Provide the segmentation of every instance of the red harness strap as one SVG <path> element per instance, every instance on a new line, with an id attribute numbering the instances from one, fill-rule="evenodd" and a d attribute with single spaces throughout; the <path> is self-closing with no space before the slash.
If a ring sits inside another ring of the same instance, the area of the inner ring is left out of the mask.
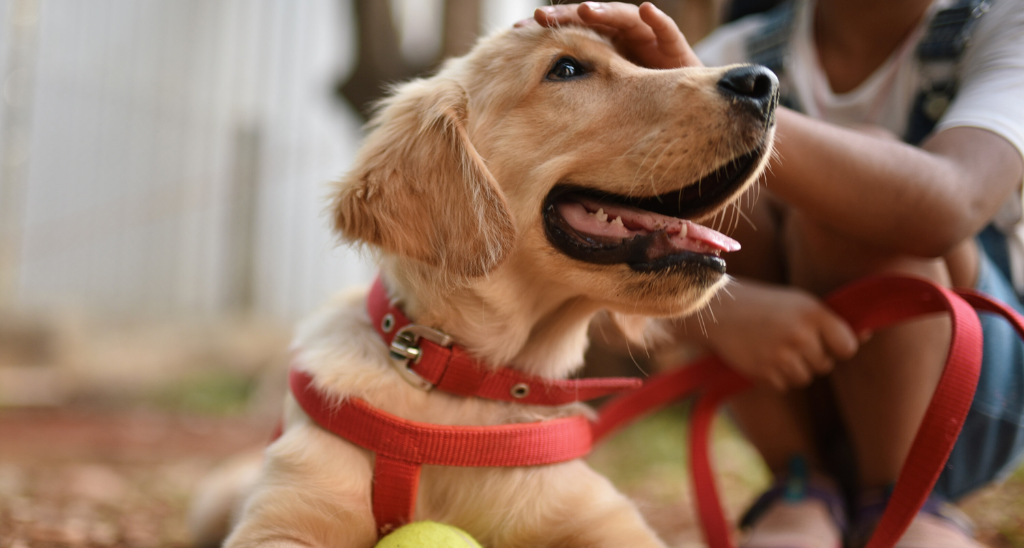
<path id="1" fill-rule="evenodd" d="M 327 430 L 375 454 L 372 502 L 374 516 L 380 533 L 384 534 L 392 528 L 410 522 L 415 509 L 420 469 L 423 464 L 449 466 L 496 467 L 544 465 L 572 460 L 589 454 L 592 444 L 591 424 L 584 416 L 577 416 L 533 423 L 479 427 L 438 425 L 409 421 L 376 409 L 360 399 L 339 400 L 316 389 L 309 374 L 293 367 L 290 373 L 291 392 L 299 404 L 315 423 Z"/>
<path id="2" fill-rule="evenodd" d="M 398 307 L 391 303 L 382 282 L 378 276 L 367 297 L 367 308 L 371 321 L 378 333 L 391 350 L 400 374 L 412 384 L 426 390 L 435 388 L 452 394 L 535 405 L 561 405 L 581 401 L 587 401 L 610 394 L 640 387 L 643 381 L 634 378 L 562 379 L 550 379 L 528 375 L 506 367 L 494 367 L 471 357 L 462 347 L 453 345 L 450 337 L 431 328 L 413 324 Z M 404 365 L 398 360 L 408 358 Z"/>

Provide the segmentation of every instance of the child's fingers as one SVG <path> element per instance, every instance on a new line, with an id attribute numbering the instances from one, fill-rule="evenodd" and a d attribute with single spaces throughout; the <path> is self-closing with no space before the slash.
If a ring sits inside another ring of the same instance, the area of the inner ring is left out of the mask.
<path id="1" fill-rule="evenodd" d="M 828 353 L 837 358 L 843 360 L 852 358 L 856 353 L 859 348 L 861 342 L 858 336 L 845 321 L 832 313 L 829 313 L 821 325 L 821 334 Z"/>
<path id="2" fill-rule="evenodd" d="M 611 39 L 632 59 L 642 65 L 654 68 L 677 68 L 681 66 L 698 66 L 702 65 L 671 18 L 652 4 L 646 2 L 642 7 L 620 2 L 582 2 L 584 3 L 547 6 L 536 9 L 534 19 L 544 27 L 567 25 L 579 25 L 590 28 Z M 524 26 L 521 22 L 516 26 Z"/>
<path id="3" fill-rule="evenodd" d="M 652 31 L 656 39 L 660 51 L 668 57 L 679 57 L 683 62 L 685 66 L 704 66 L 694 53 L 673 19 L 648 1 L 639 7 L 639 15 L 641 19 Z"/>
<path id="4" fill-rule="evenodd" d="M 793 387 L 800 387 L 805 386 L 810 383 L 813 378 L 811 367 L 808 365 L 807 360 L 800 356 L 794 355 L 787 363 L 785 367 L 785 375 L 788 381 L 788 386 Z"/>
<path id="5" fill-rule="evenodd" d="M 615 2 L 584 2 L 580 4 L 567 4 L 539 7 L 534 14 L 535 20 L 544 27 L 573 24 L 590 27 L 602 27 L 614 31 L 603 34 L 616 36 L 629 41 L 649 41 L 658 38 L 655 32 L 642 17 L 639 8 L 631 4 Z M 664 13 L 650 5 L 648 11 L 653 7 L 659 28 L 663 29 L 667 38 L 673 28 L 678 35 L 678 29 Z M 666 27 L 663 18 L 667 18 L 670 27 Z"/>
<path id="6" fill-rule="evenodd" d="M 823 375 L 831 372 L 834 366 L 834 359 L 827 348 L 819 329 L 816 325 L 811 324 L 793 335 L 793 351 L 797 354 L 798 362 L 803 370 L 809 375 Z"/>
<path id="7" fill-rule="evenodd" d="M 831 372 L 834 367 L 834 360 L 825 347 L 825 343 L 819 338 L 811 342 L 803 349 L 803 356 L 813 373 L 823 375 Z"/>
<path id="8" fill-rule="evenodd" d="M 565 25 L 572 25 L 587 26 L 587 23 L 582 20 L 578 12 L 579 4 L 562 4 L 558 5 L 544 6 L 536 9 L 534 13 L 534 18 L 536 22 L 545 27 Z"/>
<path id="9" fill-rule="evenodd" d="M 772 359 L 761 364 L 760 371 L 753 377 L 762 379 L 778 390 L 784 391 L 793 388 L 807 385 L 813 378 L 813 374 L 804 357 L 796 349 L 782 352 Z"/>
<path id="10" fill-rule="evenodd" d="M 600 25 L 616 29 L 618 39 L 635 42 L 647 42 L 655 39 L 654 31 L 640 18 L 638 8 L 634 5 L 615 2 L 610 3 L 596 2 L 585 2 L 580 4 L 577 10 L 578 17 L 588 25 Z"/>
<path id="11" fill-rule="evenodd" d="M 787 391 L 788 385 L 783 374 L 779 372 L 770 372 L 765 375 L 765 381 L 776 390 L 780 392 Z"/>
<path id="12" fill-rule="evenodd" d="M 580 4 L 563 4 L 537 8 L 534 13 L 534 20 L 542 26 L 547 27 L 555 27 L 565 25 L 575 25 L 590 28 L 610 38 L 616 37 L 619 33 L 619 29 L 603 24 L 597 21 L 588 21 L 581 18 L 578 8 Z M 519 22 L 514 26 L 526 26 Z"/>
<path id="13" fill-rule="evenodd" d="M 545 6 L 537 8 L 534 13 L 534 18 L 536 22 L 545 27 L 567 24 L 584 24 L 577 14 L 577 5 L 572 4 L 561 5 Z"/>

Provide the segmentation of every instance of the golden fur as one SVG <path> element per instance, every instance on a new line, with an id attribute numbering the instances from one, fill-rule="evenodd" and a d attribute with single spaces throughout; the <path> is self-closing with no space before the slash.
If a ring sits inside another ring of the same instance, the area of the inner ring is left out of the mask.
<path id="1" fill-rule="evenodd" d="M 587 30 L 526 28 L 504 31 L 481 41 L 467 57 L 451 60 L 435 76 L 401 85 L 381 106 L 353 169 L 340 183 L 332 208 L 337 229 L 347 240 L 365 244 L 378 253 L 387 285 L 411 319 L 447 332 L 475 356 L 549 378 L 564 378 L 581 367 L 588 321 L 603 308 L 627 316 L 667 316 L 688 313 L 705 303 L 726 278 L 722 275 L 696 275 L 692 271 L 636 272 L 624 264 L 596 265 L 572 259 L 552 248 L 542 228 L 542 202 L 554 184 L 566 181 L 624 195 L 656 196 L 695 181 L 729 160 L 771 140 L 771 131 L 732 114 L 730 101 L 715 89 L 725 69 L 697 68 L 657 71 L 632 66 L 598 35 Z M 629 501 L 581 460 L 551 466 L 519 468 L 424 467 L 415 517 L 455 524 L 489 547 L 584 546 L 663 546 Z M 286 403 L 284 435 L 267 448 L 265 463 L 227 547 L 290 546 L 372 547 L 377 538 L 371 507 L 372 454 L 315 426 L 289 396 Z M 362 290 L 339 297 L 300 326 L 295 341 L 296 362 L 313 374 L 317 386 L 341 398 L 354 395 L 391 414 L 437 424 L 487 425 L 540 420 L 590 411 L 580 403 L 561 407 L 527 406 L 418 390 L 394 374 L 387 351 L 369 323 Z M 544 81 L 553 61 L 566 54 L 587 62 L 593 71 L 586 80 L 560 83 Z M 762 157 L 751 180 L 767 160 Z"/>

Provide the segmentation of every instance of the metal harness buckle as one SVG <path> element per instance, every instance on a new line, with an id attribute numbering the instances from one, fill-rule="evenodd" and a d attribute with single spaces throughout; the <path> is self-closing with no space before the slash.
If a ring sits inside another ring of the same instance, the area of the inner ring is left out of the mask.
<path id="1" fill-rule="evenodd" d="M 452 345 L 453 340 L 449 335 L 432 328 L 415 324 L 409 324 L 399 330 L 393 338 L 389 348 L 393 366 L 402 378 L 414 387 L 428 392 L 435 386 L 410 368 L 410 363 L 417 363 L 422 355 L 421 348 L 415 345 L 422 338 L 446 348 Z"/>

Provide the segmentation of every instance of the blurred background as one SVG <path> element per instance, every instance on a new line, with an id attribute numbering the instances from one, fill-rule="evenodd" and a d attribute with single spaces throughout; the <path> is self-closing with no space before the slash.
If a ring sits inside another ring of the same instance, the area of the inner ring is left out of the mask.
<path id="1" fill-rule="evenodd" d="M 0 0 L 0 548 L 42 546 L 188 546 L 184 518 L 189 490 L 220 458 L 265 442 L 279 411 L 291 324 L 344 286 L 369 282 L 375 268 L 355 250 L 337 246 L 323 210 L 330 183 L 344 173 L 360 141 L 368 106 L 388 84 L 431 71 L 441 59 L 466 52 L 479 36 L 531 15 L 537 0 Z M 646 422 L 598 452 L 592 461 L 636 497 L 655 526 L 675 545 L 698 544 L 683 464 L 683 409 L 677 409 Z M 718 440 L 727 503 L 735 516 L 768 479 L 751 450 L 723 423 Z M 1024 477 L 974 502 L 988 540 L 998 546 L 1024 546 Z M 771 0 L 736 2 L 721 0 L 665 0 L 654 3 L 675 18 L 693 44 L 724 20 L 773 4 Z M 626 458 L 636 443 L 648 446 L 644 459 Z"/>

